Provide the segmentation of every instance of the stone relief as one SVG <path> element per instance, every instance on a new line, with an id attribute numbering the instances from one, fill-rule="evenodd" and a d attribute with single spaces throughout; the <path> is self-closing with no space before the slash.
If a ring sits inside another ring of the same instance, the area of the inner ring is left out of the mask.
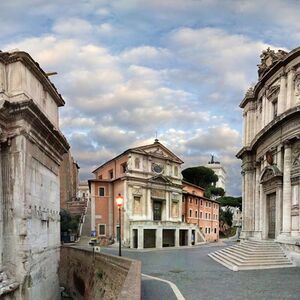
<path id="1" fill-rule="evenodd" d="M 260 79 L 270 68 L 272 66 L 287 55 L 287 52 L 283 51 L 284 50 L 279 50 L 276 52 L 268 47 L 266 50 L 264 50 L 260 56 L 261 60 L 261 62 L 258 66 L 258 73 Z"/>
<path id="2" fill-rule="evenodd" d="M 294 77 L 295 94 L 295 95 L 297 102 L 300 102 L 300 71 L 297 71 Z"/>

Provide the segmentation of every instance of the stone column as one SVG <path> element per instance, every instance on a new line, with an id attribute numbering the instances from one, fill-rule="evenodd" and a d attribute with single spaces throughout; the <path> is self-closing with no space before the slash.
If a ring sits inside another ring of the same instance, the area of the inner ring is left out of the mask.
<path id="1" fill-rule="evenodd" d="M 152 207 L 151 194 L 151 190 L 149 187 L 146 192 L 147 197 L 146 202 L 147 200 L 147 220 L 152 220 L 153 218 L 153 211 Z"/>
<path id="2" fill-rule="evenodd" d="M 278 105 L 277 112 L 278 115 L 284 112 L 285 108 L 286 90 L 286 78 L 285 74 L 281 76 L 280 81 L 280 89 L 278 97 Z"/>
<path id="3" fill-rule="evenodd" d="M 284 156 L 283 177 L 283 214 L 282 233 L 286 235 L 289 235 L 291 231 L 291 180 L 290 176 L 291 170 L 291 147 L 290 143 L 285 143 L 284 148 Z"/>
<path id="4" fill-rule="evenodd" d="M 156 230 L 156 248 L 162 248 L 163 246 L 163 234 L 161 226 L 160 228 L 159 226 Z"/>
<path id="5" fill-rule="evenodd" d="M 188 246 L 192 246 L 192 230 L 190 229 L 188 229 Z"/>
<path id="6" fill-rule="evenodd" d="M 138 249 L 143 249 L 144 247 L 144 231 L 143 227 L 138 227 Z"/>
<path id="7" fill-rule="evenodd" d="M 0 273 L 2 270 L 2 265 L 3 247 L 4 242 L 3 239 L 3 220 L 4 216 L 3 211 L 3 199 L 2 182 L 2 159 L 1 148 L 1 144 L 0 147 Z"/>
<path id="8" fill-rule="evenodd" d="M 242 141 L 242 145 L 245 146 L 246 144 L 246 115 L 247 114 L 243 113 L 243 130 Z"/>
<path id="9" fill-rule="evenodd" d="M 246 230 L 245 229 L 245 194 L 246 196 L 245 190 L 246 186 L 245 185 L 245 173 L 244 171 L 240 172 L 242 173 L 242 231 Z"/>
<path id="10" fill-rule="evenodd" d="M 260 181 L 259 183 L 260 175 L 260 165 L 257 165 L 255 171 L 255 225 L 254 223 L 255 228 L 255 232 L 257 232 L 257 234 L 260 230 Z"/>
<path id="11" fill-rule="evenodd" d="M 175 247 L 179 247 L 179 228 L 176 228 L 175 231 Z"/>
<path id="12" fill-rule="evenodd" d="M 290 69 L 287 76 L 287 90 L 286 105 L 286 109 L 288 109 L 292 107 L 293 106 L 294 90 L 294 84 L 293 80 L 294 74 L 294 70 L 292 69 Z"/>
<path id="13" fill-rule="evenodd" d="M 277 148 L 277 153 L 276 164 L 280 171 L 283 171 L 282 164 L 282 155 L 281 148 L 282 150 L 282 145 L 280 144 Z"/>
<path id="14" fill-rule="evenodd" d="M 166 204 L 165 209 L 165 217 L 166 219 L 164 220 L 169 221 L 170 219 L 170 201 L 171 203 L 170 198 L 171 194 L 170 192 L 166 192 L 166 200 L 165 204 L 166 202 L 165 206 Z"/>
<path id="15" fill-rule="evenodd" d="M 262 184 L 260 184 L 259 189 L 260 187 L 260 192 L 259 207 L 260 205 L 259 212 L 259 216 L 260 222 L 259 226 L 261 234 L 261 238 L 263 238 L 263 226 L 265 226 L 265 218 L 263 218 L 264 198 L 264 193 Z M 263 160 L 261 162 L 260 169 L 261 174 L 264 168 L 263 161 Z"/>
<path id="16" fill-rule="evenodd" d="M 279 235 L 282 229 L 282 199 L 283 193 L 282 186 L 279 186 L 276 190 L 276 216 L 275 233 L 275 239 Z"/>

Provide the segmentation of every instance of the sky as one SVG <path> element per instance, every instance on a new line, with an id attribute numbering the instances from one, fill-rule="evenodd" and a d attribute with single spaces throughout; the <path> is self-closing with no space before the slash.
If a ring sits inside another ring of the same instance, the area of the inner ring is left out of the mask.
<path id="1" fill-rule="evenodd" d="M 28 52 L 46 72 L 58 72 L 51 80 L 65 99 L 66 105 L 60 109 L 60 127 L 70 143 L 73 156 L 80 166 L 80 179 L 93 178 L 92 170 L 98 166 L 129 148 L 152 143 L 157 133 L 158 139 L 185 162 L 183 168 L 206 164 L 212 154 L 223 164 L 227 172 L 227 195 L 241 195 L 241 162 L 235 156 L 241 147 L 242 113 L 239 104 L 248 88 L 257 82 L 257 66 L 261 52 L 268 47 L 290 51 L 300 45 L 300 24 L 299 19 L 300 1 L 284 0 L 260 1 L 220 0 L 53 0 L 0 0 L 0 49 L 4 51 L 16 49 Z"/>

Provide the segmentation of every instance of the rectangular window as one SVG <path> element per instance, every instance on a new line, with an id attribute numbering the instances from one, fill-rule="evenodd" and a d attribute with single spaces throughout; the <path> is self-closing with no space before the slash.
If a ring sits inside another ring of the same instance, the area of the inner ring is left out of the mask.
<path id="1" fill-rule="evenodd" d="M 99 196 L 105 196 L 105 188 L 103 187 L 99 187 Z"/>
<path id="2" fill-rule="evenodd" d="M 106 233 L 106 225 L 104 224 L 99 224 L 99 235 L 105 235 Z"/>
<path id="3" fill-rule="evenodd" d="M 198 204 L 198 200 L 196 198 L 195 203 L 196 201 L 196 206 Z"/>
<path id="4" fill-rule="evenodd" d="M 203 204 L 202 199 L 200 202 L 201 207 Z"/>
<path id="5" fill-rule="evenodd" d="M 210 228 L 208 228 L 208 232 L 210 235 Z"/>
<path id="6" fill-rule="evenodd" d="M 192 210 L 190 208 L 189 215 L 191 218 L 192 216 Z"/>
<path id="7" fill-rule="evenodd" d="M 123 163 L 122 165 L 121 163 L 121 173 L 126 173 L 127 169 L 127 163 Z"/>
<path id="8" fill-rule="evenodd" d="M 209 207 L 211 207 L 211 203 L 209 201 Z"/>
<path id="9" fill-rule="evenodd" d="M 195 211 L 195 218 L 198 218 L 198 211 Z"/>
<path id="10" fill-rule="evenodd" d="M 98 179 L 102 179 L 102 175 L 100 175 L 99 174 Z"/>
<path id="11" fill-rule="evenodd" d="M 109 178 L 112 179 L 113 179 L 113 170 L 110 170 L 109 173 Z"/>
<path id="12" fill-rule="evenodd" d="M 193 204 L 193 201 L 191 197 L 189 199 L 191 204 L 192 202 Z"/>
<path id="13" fill-rule="evenodd" d="M 209 212 L 209 217 L 207 218 L 211 219 L 211 214 Z"/>
<path id="14" fill-rule="evenodd" d="M 202 218 L 202 211 L 200 211 L 200 218 Z"/>
<path id="15" fill-rule="evenodd" d="M 176 165 L 174 168 L 174 174 L 177 178 L 178 174 L 178 168 Z"/>
<path id="16" fill-rule="evenodd" d="M 218 232 L 217 231 L 216 227 L 215 229 L 214 227 L 214 233 Z"/>
<path id="17" fill-rule="evenodd" d="M 208 214 L 206 212 L 205 215 L 205 219 L 207 219 Z"/>
<path id="18" fill-rule="evenodd" d="M 207 233 L 207 228 L 205 228 L 205 233 Z"/>

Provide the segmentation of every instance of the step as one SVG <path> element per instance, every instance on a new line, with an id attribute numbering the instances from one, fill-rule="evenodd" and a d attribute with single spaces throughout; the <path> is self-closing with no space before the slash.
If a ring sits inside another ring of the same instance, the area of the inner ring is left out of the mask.
<path id="1" fill-rule="evenodd" d="M 233 260 L 235 260 L 242 264 L 266 264 L 273 263 L 271 264 L 286 262 L 288 263 L 290 261 L 286 258 L 276 258 L 264 260 L 258 259 L 245 259 L 241 257 L 236 255 L 232 255 L 231 253 L 225 252 L 221 252 L 224 250 L 220 250 L 217 254 L 222 254 L 220 255 L 226 256 Z"/>
<path id="2" fill-rule="evenodd" d="M 263 242 L 259 241 L 248 240 L 239 244 L 219 250 L 209 255 L 211 258 L 220 263 L 226 267 L 234 271 L 241 270 L 260 269 L 264 269 L 290 267 L 295 267 L 294 263 L 290 261 L 282 250 L 280 246 L 272 241 Z"/>
<path id="3" fill-rule="evenodd" d="M 284 255 L 278 256 L 266 256 L 268 255 L 261 256 L 257 255 L 249 256 L 242 254 L 230 251 L 229 249 L 224 249 L 223 252 L 231 254 L 231 255 L 236 256 L 244 260 L 250 260 L 248 261 L 258 260 L 267 261 L 272 260 L 270 261 L 279 260 L 286 260 L 286 258 Z"/>
<path id="4" fill-rule="evenodd" d="M 275 260 L 271 261 L 244 261 L 236 257 L 234 257 L 230 255 L 218 252 L 219 253 L 215 253 L 217 256 L 228 260 L 231 264 L 239 266 L 259 266 L 278 265 L 292 265 L 292 263 L 287 260 L 283 261 L 279 261 Z"/>
<path id="5" fill-rule="evenodd" d="M 254 253 L 256 252 L 251 253 L 239 250 L 239 249 L 226 248 L 226 250 L 231 252 L 243 255 L 247 257 L 271 257 L 285 257 L 285 254 L 281 253 L 283 252 L 277 253 L 273 254 L 275 253 L 270 254 L 269 252 L 263 253 Z"/>

